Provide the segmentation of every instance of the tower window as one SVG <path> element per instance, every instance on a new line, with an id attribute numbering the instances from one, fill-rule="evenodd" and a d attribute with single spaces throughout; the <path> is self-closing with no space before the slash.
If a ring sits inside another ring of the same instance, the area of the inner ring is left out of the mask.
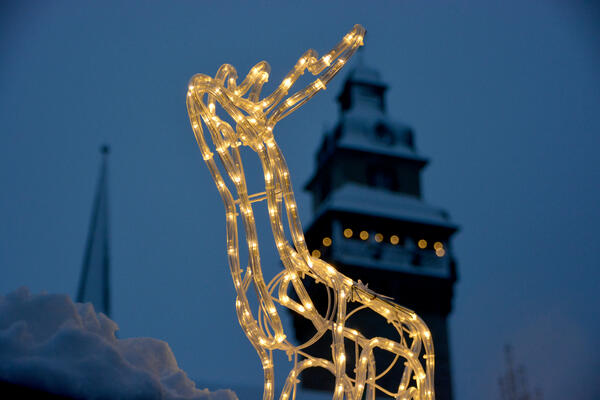
<path id="1" fill-rule="evenodd" d="M 354 98 L 355 102 L 361 105 L 369 107 L 370 106 L 379 109 L 383 109 L 383 97 L 381 94 L 381 90 L 376 87 L 369 85 L 356 85 L 354 92 Z"/>
<path id="2" fill-rule="evenodd" d="M 395 145 L 395 137 L 393 132 L 385 123 L 380 122 L 375 125 L 375 138 L 383 143 L 387 145 Z"/>
<path id="3" fill-rule="evenodd" d="M 384 188 L 393 191 L 398 191 L 398 180 L 394 169 L 390 166 L 383 164 L 375 164 L 377 165 L 372 165 L 367 168 L 367 180 L 369 185 L 371 186 Z"/>

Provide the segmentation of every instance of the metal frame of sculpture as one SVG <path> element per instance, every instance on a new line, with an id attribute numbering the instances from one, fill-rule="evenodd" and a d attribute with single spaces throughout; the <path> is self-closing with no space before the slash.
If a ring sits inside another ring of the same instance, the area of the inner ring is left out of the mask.
<path id="1" fill-rule="evenodd" d="M 294 363 L 278 398 L 282 400 L 294 398 L 300 373 L 309 368 L 323 368 L 335 376 L 333 399 L 372 399 L 383 394 L 396 399 L 422 399 L 433 400 L 434 354 L 431 335 L 425 323 L 413 312 L 370 290 L 359 281 L 355 282 L 321 259 L 311 256 L 306 244 L 290 179 L 290 173 L 273 133 L 276 124 L 326 87 L 328 83 L 362 44 L 365 32 L 363 27 L 356 25 L 333 49 L 320 58 L 314 50 L 306 51 L 272 94 L 261 99 L 261 89 L 269 78 L 270 66 L 264 60 L 253 67 L 241 84 L 237 84 L 237 71 L 227 63 L 220 67 L 215 77 L 198 74 L 191 79 L 187 96 L 187 107 L 192 127 L 200 149 L 225 205 L 228 260 L 237 296 L 235 304 L 240 325 L 259 355 L 264 371 L 264 400 L 272 400 L 275 392 L 273 350 L 286 351 Z M 267 200 L 268 215 L 276 247 L 285 268 L 267 283 L 262 272 L 253 203 Z M 383 337 L 367 337 L 348 326 L 348 321 L 359 311 L 376 312 L 395 328 L 398 337 L 391 339 Z M 315 329 L 314 337 L 307 342 L 296 345 L 288 341 L 279 315 L 279 307 L 286 307 L 311 321 Z M 264 173 L 265 192 L 249 195 L 239 146 L 247 146 L 257 153 Z M 325 316 L 318 312 L 304 285 L 303 279 L 312 279 L 326 286 L 331 295 Z M 310 355 L 307 348 L 327 333 L 331 331 L 332 351 L 330 359 Z M 400 381 L 393 390 L 378 385 L 378 380 L 403 359 L 404 363 Z M 248 253 L 248 269 L 241 269 L 238 224 L 240 219 L 243 224 Z M 307 69 L 317 79 L 299 91 L 289 95 L 290 88 Z M 392 353 L 393 362 L 377 371 L 375 348 Z M 354 369 L 348 373 L 345 340 L 354 343 L 356 352 Z M 258 311 L 255 317 L 247 295 L 252 286 L 257 293 Z M 211 140 L 225 172 L 221 173 L 209 144 Z M 285 210 L 291 243 L 286 237 L 283 210 Z M 357 309 L 347 312 L 348 302 L 356 302 Z M 238 197 L 236 199 L 223 178 L 224 174 Z M 208 128 L 210 140 L 206 140 L 202 124 Z"/>

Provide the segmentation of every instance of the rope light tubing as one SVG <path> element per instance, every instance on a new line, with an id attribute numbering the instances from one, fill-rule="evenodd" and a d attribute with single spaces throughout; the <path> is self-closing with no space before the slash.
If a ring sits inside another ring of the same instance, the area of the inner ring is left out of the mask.
<path id="1" fill-rule="evenodd" d="M 300 374 L 308 368 L 323 368 L 335 377 L 334 400 L 373 400 L 383 394 L 395 399 L 416 399 L 433 400 L 434 352 L 430 333 L 424 322 L 411 310 L 398 305 L 338 272 L 333 266 L 310 254 L 305 241 L 292 188 L 288 167 L 273 134 L 276 124 L 322 90 L 362 44 L 365 32 L 362 26 L 356 25 L 334 48 L 321 57 L 312 49 L 305 52 L 275 90 L 261 99 L 262 88 L 269 78 L 270 66 L 265 60 L 255 65 L 239 85 L 236 69 L 227 63 L 221 66 L 214 77 L 198 74 L 192 77 L 187 95 L 187 106 L 191 124 L 201 152 L 224 203 L 226 216 L 226 238 L 228 262 L 237 295 L 235 306 L 240 325 L 259 355 L 264 371 L 264 400 L 272 400 L 275 396 L 273 350 L 285 351 L 294 362 L 279 396 L 280 400 L 294 399 Z M 267 283 L 262 274 L 253 203 L 266 199 L 272 234 L 284 269 Z M 358 312 L 375 312 L 395 328 L 398 338 L 368 337 L 347 326 L 348 319 Z M 309 341 L 295 345 L 288 341 L 279 315 L 282 306 L 312 321 L 315 333 Z M 243 144 L 258 154 L 264 175 L 265 192 L 248 194 L 240 149 Z M 326 286 L 328 297 L 327 312 L 323 316 L 317 311 L 303 283 L 303 279 L 311 279 Z M 331 358 L 316 357 L 309 353 L 310 346 L 324 337 L 326 332 L 332 332 Z M 384 388 L 377 382 L 398 364 L 400 359 L 405 361 L 398 387 Z M 248 253 L 248 268 L 241 268 L 238 222 L 243 224 Z M 306 70 L 317 78 L 301 90 L 290 94 L 291 87 Z M 356 356 L 353 373 L 347 374 L 345 341 L 354 343 Z M 375 348 L 394 354 L 393 361 L 377 370 Z M 259 300 L 257 315 L 253 314 L 247 294 L 252 286 Z M 234 123 L 235 127 L 217 115 L 217 106 Z M 347 303 L 358 303 L 359 307 L 347 313 Z M 291 237 L 291 243 L 284 233 L 286 224 Z M 222 175 L 217 164 L 217 157 L 225 171 Z M 210 135 L 205 135 L 204 125 Z M 235 200 L 230 185 L 237 196 Z M 224 177 L 229 178 L 229 187 Z"/>

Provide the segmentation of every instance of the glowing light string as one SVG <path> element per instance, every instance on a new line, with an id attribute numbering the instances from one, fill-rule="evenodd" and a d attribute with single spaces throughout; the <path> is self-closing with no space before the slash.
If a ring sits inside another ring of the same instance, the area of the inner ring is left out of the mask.
<path id="1" fill-rule="evenodd" d="M 269 78 L 270 66 L 264 61 L 255 65 L 239 85 L 235 67 L 225 64 L 219 68 L 215 77 L 198 74 L 191 79 L 187 96 L 187 107 L 192 127 L 204 159 L 225 205 L 228 261 L 237 295 L 236 310 L 240 325 L 259 355 L 264 371 L 264 400 L 272 400 L 275 394 L 274 379 L 273 350 L 285 351 L 295 361 L 279 396 L 279 400 L 294 399 L 301 372 L 310 368 L 323 368 L 335 377 L 334 400 L 348 399 L 357 400 L 383 395 L 398 399 L 433 399 L 434 355 L 431 334 L 422 320 L 412 311 L 396 304 L 338 272 L 332 265 L 310 255 L 301 226 L 287 165 L 273 134 L 276 123 L 298 108 L 318 92 L 325 89 L 328 83 L 362 44 L 365 32 L 363 27 L 356 25 L 333 49 L 320 58 L 314 50 L 306 51 L 276 89 L 268 96 L 260 98 L 262 88 Z M 276 247 L 284 267 L 283 271 L 266 283 L 262 273 L 253 203 L 267 199 L 268 216 Z M 395 328 L 398 337 L 392 339 L 366 336 L 348 326 L 348 320 L 360 312 L 376 312 Z M 287 339 L 279 314 L 281 307 L 286 307 L 311 321 L 315 331 L 314 336 L 305 343 L 295 345 Z M 240 150 L 242 145 L 250 147 L 259 157 L 264 174 L 265 192 L 249 195 Z M 331 293 L 326 315 L 321 315 L 316 309 L 304 286 L 303 279 L 311 279 L 326 286 Z M 310 346 L 324 337 L 326 332 L 331 332 L 333 354 L 327 359 L 309 354 Z M 244 270 L 240 264 L 238 221 L 243 224 L 248 253 L 248 268 Z M 403 367 L 400 380 L 394 388 L 385 388 L 377 382 L 393 368 Z M 301 90 L 290 94 L 290 89 L 306 70 L 317 78 Z M 353 373 L 348 373 L 345 342 L 354 343 L 356 353 Z M 375 349 L 386 351 L 394 356 L 391 365 L 376 365 Z M 251 286 L 259 298 L 257 315 L 253 314 L 247 294 Z M 358 307 L 347 313 L 347 303 L 357 303 Z M 216 161 L 215 151 L 225 171 L 222 175 Z M 228 178 L 238 199 L 223 179 Z M 285 234 L 286 222 L 291 238 L 291 244 Z M 210 138 L 206 138 L 202 124 L 209 130 Z M 217 114 L 217 104 L 223 119 Z M 234 129 L 227 119 L 236 125 Z"/>

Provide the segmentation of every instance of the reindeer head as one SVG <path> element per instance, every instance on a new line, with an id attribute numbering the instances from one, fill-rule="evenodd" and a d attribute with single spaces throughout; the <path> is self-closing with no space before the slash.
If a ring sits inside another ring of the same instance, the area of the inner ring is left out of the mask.
<path id="1" fill-rule="evenodd" d="M 206 125 L 210 132 L 216 151 L 220 154 L 242 144 L 256 150 L 258 145 L 273 139 L 273 130 L 277 122 L 296 110 L 319 91 L 325 89 L 328 83 L 362 44 L 365 32 L 363 26 L 355 25 L 334 48 L 320 58 L 314 50 L 310 49 L 301 56 L 294 67 L 272 93 L 261 99 L 262 86 L 269 80 L 270 66 L 266 61 L 259 62 L 250 71 L 241 84 L 237 83 L 238 76 L 234 67 L 228 64 L 222 65 L 214 78 L 198 73 L 190 80 L 187 103 L 192 126 L 205 160 L 213 155 L 203 136 L 201 121 Z M 295 93 L 290 94 L 291 87 L 306 70 L 316 77 L 314 81 Z M 237 126 L 234 130 L 229 122 L 217 116 L 216 102 L 220 105 L 227 116 Z"/>
<path id="2" fill-rule="evenodd" d="M 252 214 L 250 200 L 248 195 L 239 147 L 244 144 L 259 154 L 263 168 L 265 180 L 265 193 L 269 201 L 270 219 L 278 249 L 281 254 L 285 242 L 278 207 L 276 211 L 274 195 L 283 196 L 287 210 L 291 234 L 297 252 L 303 256 L 307 264 L 312 264 L 296 212 L 296 207 L 285 161 L 276 143 L 273 131 L 276 123 L 296 110 L 318 92 L 325 89 L 328 83 L 362 44 L 365 32 L 363 26 L 355 25 L 334 48 L 320 58 L 313 49 L 305 52 L 275 90 L 261 99 L 261 91 L 269 76 L 270 68 L 268 63 L 263 61 L 255 65 L 241 83 L 237 83 L 237 72 L 233 66 L 225 64 L 220 67 L 214 78 L 203 74 L 196 74 L 190 81 L 187 97 L 188 112 L 199 147 L 225 203 L 229 219 L 237 215 L 235 203 L 239 203 L 242 214 Z M 214 160 L 214 154 L 209 145 L 211 141 L 218 156 L 237 192 L 238 199 L 234 200 Z M 290 94 L 290 88 L 307 69 L 316 79 L 300 90 Z M 203 123 L 209 129 L 210 141 L 204 137 Z M 247 232 L 254 224 L 253 215 L 245 226 Z M 257 243 L 247 238 L 251 245 Z"/>

